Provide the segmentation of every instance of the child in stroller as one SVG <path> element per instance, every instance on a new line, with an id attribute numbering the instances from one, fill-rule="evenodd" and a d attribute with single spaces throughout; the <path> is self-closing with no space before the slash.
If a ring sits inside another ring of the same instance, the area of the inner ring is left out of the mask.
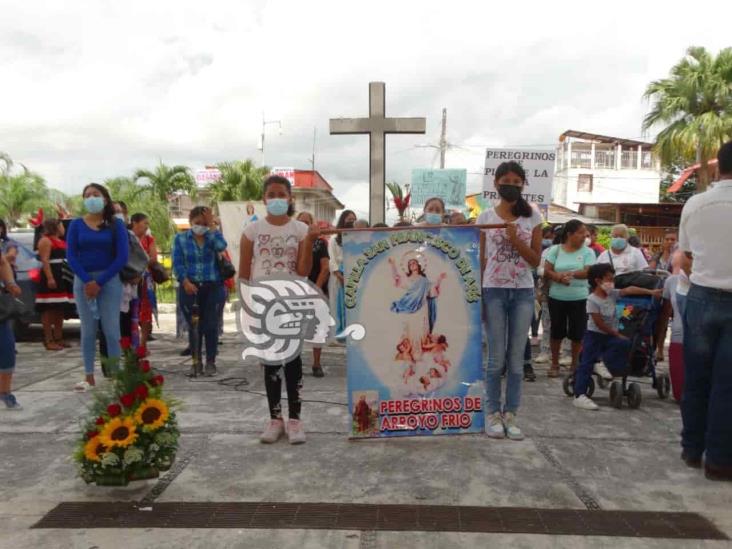
<path id="1" fill-rule="evenodd" d="M 629 373 L 636 373 L 635 356 L 640 349 L 636 343 L 640 340 L 635 336 L 641 332 L 648 319 L 648 312 L 652 305 L 653 299 L 661 299 L 662 289 L 652 289 L 630 286 L 620 289 L 615 289 L 613 266 L 604 262 L 590 266 L 588 274 L 591 293 L 587 301 L 588 327 L 583 340 L 579 365 L 574 375 L 574 406 L 580 409 L 597 410 L 598 406 L 587 395 L 595 363 L 601 358 L 608 370 L 615 376 L 625 376 Z M 618 314 L 618 299 L 627 296 L 646 296 L 643 301 L 627 301 L 621 315 Z M 616 393 L 619 387 L 613 384 Z M 614 396 L 611 388 L 611 401 Z M 650 344 L 651 354 L 653 348 Z"/>

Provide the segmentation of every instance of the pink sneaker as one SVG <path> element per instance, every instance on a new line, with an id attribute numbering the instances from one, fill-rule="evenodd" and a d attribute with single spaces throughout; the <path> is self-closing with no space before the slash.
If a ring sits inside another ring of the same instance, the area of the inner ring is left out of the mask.
<path id="1" fill-rule="evenodd" d="M 289 419 L 287 427 L 287 433 L 290 444 L 301 444 L 306 442 L 306 438 L 305 431 L 301 420 Z"/>
<path id="2" fill-rule="evenodd" d="M 276 442 L 283 436 L 285 431 L 284 424 L 283 420 L 279 419 L 272 419 L 269 423 L 264 431 L 260 437 L 260 442 L 267 444 L 271 444 Z"/>

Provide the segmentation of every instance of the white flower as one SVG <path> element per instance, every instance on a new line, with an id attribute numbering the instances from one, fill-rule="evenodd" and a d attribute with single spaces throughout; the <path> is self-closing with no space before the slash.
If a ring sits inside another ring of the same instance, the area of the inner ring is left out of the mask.
<path id="1" fill-rule="evenodd" d="M 144 452 L 139 448 L 132 446 L 125 451 L 124 456 L 124 464 L 129 465 L 136 462 L 141 461 L 144 456 Z"/>
<path id="2" fill-rule="evenodd" d="M 118 456 L 113 452 L 108 452 L 103 455 L 101 461 L 103 467 L 112 467 L 118 465 L 120 460 Z"/>

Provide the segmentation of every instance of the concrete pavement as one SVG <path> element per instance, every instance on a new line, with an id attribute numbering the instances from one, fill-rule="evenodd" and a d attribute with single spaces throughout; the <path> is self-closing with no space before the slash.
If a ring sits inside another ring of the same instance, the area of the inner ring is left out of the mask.
<path id="1" fill-rule="evenodd" d="M 598 413 L 576 410 L 562 392 L 560 380 L 549 380 L 541 369 L 537 383 L 526 384 L 520 422 L 528 437 L 524 442 L 495 441 L 479 436 L 392 439 L 388 441 L 347 441 L 350 417 L 345 404 L 345 348 L 329 346 L 322 351 L 327 377 L 318 380 L 310 375 L 311 352 L 305 352 L 306 370 L 303 411 L 309 442 L 296 448 L 283 441 L 271 447 L 257 441 L 268 414 L 261 373 L 257 364 L 241 362 L 239 344 L 229 318 L 219 363 L 220 375 L 214 380 L 190 381 L 183 376 L 188 362 L 177 354 L 184 344 L 173 337 L 174 316 L 163 315 L 158 341 L 151 343 L 153 365 L 166 375 L 168 391 L 184 402 L 179 415 L 182 433 L 179 466 L 155 501 L 249 501 L 434 504 L 618 510 L 696 511 L 706 517 L 728 535 L 732 535 L 732 486 L 706 481 L 700 472 L 686 468 L 679 458 L 680 411 L 673 401 L 660 401 L 649 385 L 644 385 L 641 410 L 610 409 L 606 391 L 597 391 Z M 72 386 L 83 377 L 78 342 L 71 350 L 47 353 L 37 341 L 19 343 L 15 393 L 25 409 L 17 413 L 0 412 L 0 475 L 4 487 L 0 501 L 0 547 L 121 547 L 158 547 L 465 547 L 510 544 L 517 547 L 729 547 L 729 542 L 656 540 L 604 537 L 308 530 L 250 530 L 146 529 L 42 530 L 28 528 L 61 501 L 138 501 L 150 495 L 156 481 L 134 483 L 123 489 L 88 486 L 75 475 L 70 450 L 91 395 L 73 393 Z"/>

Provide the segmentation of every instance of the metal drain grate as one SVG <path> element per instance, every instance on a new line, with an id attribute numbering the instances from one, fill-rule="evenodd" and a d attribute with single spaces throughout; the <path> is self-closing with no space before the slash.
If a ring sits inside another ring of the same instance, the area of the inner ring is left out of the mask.
<path id="1" fill-rule="evenodd" d="M 440 531 L 494 533 L 526 533 L 552 535 L 585 535 L 602 536 L 725 540 L 730 539 L 705 518 L 695 513 L 620 511 L 602 511 L 492 507 L 310 503 L 206 502 L 157 502 L 146 508 L 129 502 L 68 502 L 59 504 L 32 528 L 207 528 L 314 529 L 393 531 Z"/>

